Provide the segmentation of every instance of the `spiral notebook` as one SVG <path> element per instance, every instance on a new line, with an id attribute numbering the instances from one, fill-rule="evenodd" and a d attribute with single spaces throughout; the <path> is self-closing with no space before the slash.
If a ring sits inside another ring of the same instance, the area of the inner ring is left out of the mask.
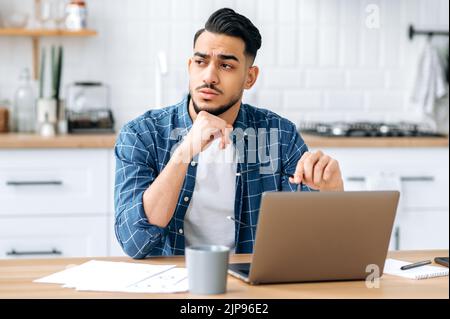
<path id="1" fill-rule="evenodd" d="M 389 275 L 400 276 L 406 278 L 419 280 L 422 279 L 426 279 L 436 277 L 449 276 L 449 269 L 444 267 L 438 266 L 432 266 L 428 265 L 410 269 L 408 270 L 401 270 L 400 267 L 407 265 L 412 263 L 399 260 L 391 259 L 386 259 L 384 273 Z"/>

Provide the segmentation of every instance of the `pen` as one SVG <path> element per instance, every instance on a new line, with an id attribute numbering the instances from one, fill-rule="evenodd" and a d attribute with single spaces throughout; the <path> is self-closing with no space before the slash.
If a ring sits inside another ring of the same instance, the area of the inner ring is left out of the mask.
<path id="1" fill-rule="evenodd" d="M 241 176 L 244 174 L 258 170 L 259 169 L 249 169 L 251 170 L 247 170 L 236 173 L 236 176 L 240 177 Z M 294 178 L 294 175 L 286 173 L 287 172 L 282 172 L 279 174 L 284 175 L 290 178 Z M 297 191 L 300 191 L 301 189 L 301 183 L 297 185 Z"/>
<path id="2" fill-rule="evenodd" d="M 247 224 L 243 223 L 244 222 L 239 221 L 233 217 L 231 216 L 227 216 L 226 218 L 230 220 L 234 221 L 242 225 L 247 226 Z"/>
<path id="3" fill-rule="evenodd" d="M 250 169 L 252 170 L 247 170 L 236 173 L 236 176 L 242 176 L 244 174 L 258 170 L 259 169 Z M 295 177 L 293 176 L 295 175 L 284 173 L 286 172 L 281 172 L 282 175 L 285 175 L 291 178 Z"/>
<path id="4" fill-rule="evenodd" d="M 425 260 L 427 261 L 423 261 L 407 265 L 401 267 L 400 269 L 403 270 L 407 270 L 409 269 L 418 267 L 426 265 L 431 264 L 431 261 L 429 260 Z"/>

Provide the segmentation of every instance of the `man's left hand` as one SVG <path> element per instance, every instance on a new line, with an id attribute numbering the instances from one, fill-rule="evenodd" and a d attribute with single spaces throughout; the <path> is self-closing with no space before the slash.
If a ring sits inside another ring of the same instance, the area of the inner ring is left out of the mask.
<path id="1" fill-rule="evenodd" d="M 340 168 L 339 164 L 336 160 L 325 154 L 321 151 L 315 152 L 305 152 L 297 164 L 296 170 L 293 179 L 292 177 L 288 180 L 292 183 L 298 184 L 302 183 L 307 186 L 313 189 L 323 191 L 343 191 L 344 187 Z"/>

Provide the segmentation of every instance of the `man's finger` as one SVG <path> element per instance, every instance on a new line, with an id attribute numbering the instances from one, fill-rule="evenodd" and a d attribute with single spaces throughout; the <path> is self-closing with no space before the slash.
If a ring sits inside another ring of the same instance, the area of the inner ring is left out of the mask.
<path id="1" fill-rule="evenodd" d="M 209 125 L 218 129 L 221 130 L 225 129 L 227 126 L 228 125 L 226 121 L 216 116 L 209 114 L 208 113 L 207 120 L 209 124 Z"/>
<path id="2" fill-rule="evenodd" d="M 226 145 L 232 144 L 232 143 L 230 136 L 231 132 L 232 134 L 233 128 L 231 125 L 227 124 L 225 128 L 221 130 L 224 137 L 225 146 Z"/>
<path id="3" fill-rule="evenodd" d="M 315 185 L 318 186 L 322 183 L 322 179 L 324 174 L 324 171 L 331 159 L 329 156 L 325 155 L 324 154 L 314 166 L 313 180 Z"/>
<path id="4" fill-rule="evenodd" d="M 302 182 L 304 174 L 304 167 L 303 162 L 300 162 L 299 160 L 299 162 L 296 169 L 294 176 L 294 183 L 299 184 Z"/>
<path id="5" fill-rule="evenodd" d="M 313 183 L 314 166 L 319 160 L 322 156 L 324 154 L 320 151 L 313 153 L 305 160 L 304 165 L 304 173 L 305 181 L 308 183 Z"/>
<path id="6" fill-rule="evenodd" d="M 328 164 L 325 168 L 323 176 L 324 181 L 326 182 L 330 181 L 330 180 L 334 174 L 336 172 L 339 170 L 339 166 L 337 161 L 333 159 L 331 160 L 330 160 Z"/>
<path id="7" fill-rule="evenodd" d="M 305 152 L 302 156 L 298 162 L 296 166 L 296 169 L 293 176 L 294 177 L 289 180 L 292 180 L 292 183 L 300 184 L 302 182 L 304 175 L 304 161 L 312 154 L 309 152 Z"/>

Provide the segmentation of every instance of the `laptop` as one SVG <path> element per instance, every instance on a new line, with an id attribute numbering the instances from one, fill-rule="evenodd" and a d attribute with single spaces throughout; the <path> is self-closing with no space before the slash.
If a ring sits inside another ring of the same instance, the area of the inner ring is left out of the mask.
<path id="1" fill-rule="evenodd" d="M 383 274 L 384 267 L 400 194 L 396 191 L 363 191 L 359 192 L 277 192 L 263 193 L 258 224 L 251 263 L 229 264 L 229 273 L 251 284 L 298 282 L 364 280 L 378 265 L 379 277 Z"/>

